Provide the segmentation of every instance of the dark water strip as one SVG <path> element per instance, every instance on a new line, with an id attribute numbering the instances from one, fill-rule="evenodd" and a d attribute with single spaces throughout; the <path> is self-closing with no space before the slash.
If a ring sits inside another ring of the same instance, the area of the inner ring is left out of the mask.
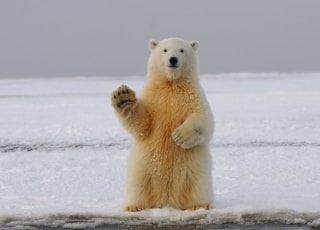
<path id="1" fill-rule="evenodd" d="M 130 148 L 130 144 L 128 140 L 109 140 L 104 142 L 100 142 L 92 141 L 94 142 L 86 141 L 83 143 L 57 143 L 53 142 L 41 143 L 25 143 L 20 141 L 14 142 L 0 142 L 0 152 L 22 152 L 39 151 L 43 152 L 64 151 L 70 151 L 86 149 L 104 150 L 112 147 L 119 146 L 123 148 Z M 308 142 L 302 141 L 298 142 L 288 141 L 278 141 L 280 142 L 272 141 L 252 141 L 250 142 L 222 143 L 215 143 L 211 145 L 214 148 L 255 148 L 278 147 L 320 147 L 320 143 L 316 142 Z"/>

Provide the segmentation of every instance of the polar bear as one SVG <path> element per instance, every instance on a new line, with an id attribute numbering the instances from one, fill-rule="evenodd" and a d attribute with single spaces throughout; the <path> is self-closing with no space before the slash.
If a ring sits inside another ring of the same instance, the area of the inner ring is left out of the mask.
<path id="1" fill-rule="evenodd" d="M 125 211 L 137 211 L 152 208 L 170 207 L 181 210 L 211 209 L 213 200 L 211 160 L 209 143 L 213 133 L 213 116 L 208 103 L 199 82 L 196 53 L 198 46 L 198 41 L 188 42 L 178 38 L 169 38 L 160 41 L 152 40 L 148 44 L 151 52 L 148 63 L 148 73 L 146 85 L 138 98 L 133 90 L 124 85 L 114 91 L 111 98 L 113 106 L 122 124 L 133 137 L 133 145 L 131 154 L 129 158 L 125 200 Z"/>

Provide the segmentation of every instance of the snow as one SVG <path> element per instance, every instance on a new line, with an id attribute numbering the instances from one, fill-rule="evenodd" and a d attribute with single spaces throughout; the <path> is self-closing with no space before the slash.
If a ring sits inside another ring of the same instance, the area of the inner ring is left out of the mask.
<path id="1" fill-rule="evenodd" d="M 201 81 L 215 116 L 215 132 L 211 147 L 214 166 L 212 170 L 215 196 L 214 210 L 178 211 L 171 208 L 153 209 L 135 213 L 122 213 L 122 203 L 126 172 L 127 160 L 130 149 L 130 137 L 118 121 L 110 105 L 110 94 L 116 87 L 125 84 L 139 92 L 143 86 L 145 79 L 139 76 L 118 78 L 104 77 L 90 77 L 39 79 L 0 79 L 0 228 L 31 229 L 39 225 L 55 227 L 84 228 L 108 225 L 167 225 L 252 224 L 278 223 L 283 224 L 307 224 L 314 227 L 320 227 L 320 73 L 279 74 L 275 73 L 252 74 L 248 73 L 235 74 L 203 75 Z"/>

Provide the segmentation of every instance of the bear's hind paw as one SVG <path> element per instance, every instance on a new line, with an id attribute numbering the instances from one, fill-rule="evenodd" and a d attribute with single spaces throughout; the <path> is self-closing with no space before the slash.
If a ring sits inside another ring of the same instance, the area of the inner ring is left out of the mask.
<path id="1" fill-rule="evenodd" d="M 204 209 L 209 210 L 213 208 L 211 204 L 202 204 L 200 205 L 194 205 L 188 208 L 187 210 L 193 211 L 196 210 L 203 208 Z"/>
<path id="2" fill-rule="evenodd" d="M 124 211 L 131 212 L 138 212 L 144 210 L 145 208 L 138 206 L 126 206 L 124 210 Z"/>

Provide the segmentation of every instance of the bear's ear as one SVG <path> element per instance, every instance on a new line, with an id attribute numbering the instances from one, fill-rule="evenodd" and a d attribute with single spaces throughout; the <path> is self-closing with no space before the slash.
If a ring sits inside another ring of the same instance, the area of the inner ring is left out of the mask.
<path id="1" fill-rule="evenodd" d="M 197 50 L 199 46 L 199 42 L 195 40 L 196 41 L 193 41 L 189 42 L 190 45 L 193 49 L 195 52 Z"/>
<path id="2" fill-rule="evenodd" d="M 150 40 L 149 43 L 149 47 L 151 51 L 155 49 L 154 48 L 158 45 L 159 42 L 155 40 Z"/>

